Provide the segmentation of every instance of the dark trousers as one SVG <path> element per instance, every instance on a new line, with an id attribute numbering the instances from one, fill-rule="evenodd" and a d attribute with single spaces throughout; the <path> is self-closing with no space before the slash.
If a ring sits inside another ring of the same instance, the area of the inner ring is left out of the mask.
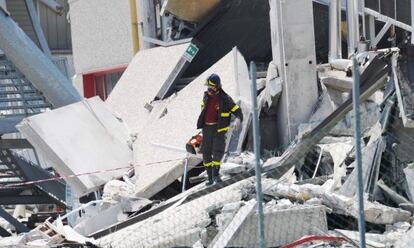
<path id="1" fill-rule="evenodd" d="M 224 155 L 225 149 L 225 132 L 219 133 L 217 131 L 217 125 L 205 125 L 202 130 L 203 136 L 202 146 L 203 158 L 203 162 L 206 167 L 220 166 L 220 162 Z"/>

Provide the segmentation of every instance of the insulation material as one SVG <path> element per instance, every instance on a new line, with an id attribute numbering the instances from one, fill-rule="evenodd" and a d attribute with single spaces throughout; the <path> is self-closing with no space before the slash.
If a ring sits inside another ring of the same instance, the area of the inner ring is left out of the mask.
<path id="1" fill-rule="evenodd" d="M 136 183 L 136 190 L 137 196 L 148 198 L 152 196 L 167 186 L 182 175 L 184 167 L 185 152 L 180 151 L 180 147 L 184 150 L 186 143 L 190 137 L 197 133 L 196 127 L 196 123 L 201 110 L 200 104 L 202 100 L 203 93 L 206 89 L 205 80 L 211 73 L 217 73 L 221 78 L 223 88 L 236 102 L 239 98 L 239 88 L 244 86 L 237 84 L 238 70 L 247 70 L 247 66 L 245 62 L 240 59 L 235 64 L 235 54 L 241 57 L 235 49 L 234 51 L 229 53 L 213 66 L 197 78 L 173 98 L 166 108 L 166 114 L 161 118 L 149 123 L 137 140 L 134 144 L 134 163 L 140 165 L 137 169 L 138 179 Z M 159 161 L 172 160 L 173 161 L 146 166 L 141 164 L 153 163 Z M 189 163 L 190 168 L 202 160 L 199 160 Z M 239 82 L 249 82 L 244 79 L 244 81 L 239 78 Z M 246 72 L 240 75 L 248 75 Z M 160 147 L 162 144 L 164 148 Z"/>
<path id="2" fill-rule="evenodd" d="M 65 176 L 77 174 L 108 170 L 128 166 L 132 161 L 132 152 L 128 144 L 130 136 L 126 126 L 109 111 L 99 97 L 95 97 L 51 111 L 24 119 L 17 127 L 18 129 L 42 155 L 60 175 Z M 121 177 L 127 169 L 97 173 L 70 178 L 66 180 L 74 191 L 78 197 L 95 190 L 110 180 Z"/>
<path id="3" fill-rule="evenodd" d="M 126 123 L 130 128 L 133 133 L 139 132 L 144 125 L 145 127 L 145 121 L 148 117 L 151 111 L 147 110 L 154 107 L 151 104 L 159 89 L 164 83 L 186 49 L 189 44 L 183 44 L 178 46 L 166 47 L 159 47 L 140 51 L 134 58 L 107 99 L 106 102 L 109 107 L 123 118 Z"/>

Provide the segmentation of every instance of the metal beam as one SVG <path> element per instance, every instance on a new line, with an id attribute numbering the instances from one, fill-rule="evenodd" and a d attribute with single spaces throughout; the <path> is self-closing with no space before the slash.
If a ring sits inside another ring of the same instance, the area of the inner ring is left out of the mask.
<path id="1" fill-rule="evenodd" d="M 33 149 L 33 146 L 25 139 L 0 139 L 0 149 Z"/>
<path id="2" fill-rule="evenodd" d="M 23 233 L 31 231 L 23 224 L 16 219 L 2 208 L 0 206 L 0 216 L 16 228 L 16 231 L 19 233 Z"/>
<path id="3" fill-rule="evenodd" d="M 371 43 L 371 47 L 375 48 L 392 25 L 390 25 L 392 24 L 388 22 L 386 23 L 385 23 L 384 27 L 383 27 L 375 38 Z"/>
<path id="4" fill-rule="evenodd" d="M 17 124 L 21 122 L 24 117 L 25 116 L 19 116 L 17 117 L 10 117 L 0 118 L 0 134 L 13 133 L 19 132 L 18 131 L 15 127 Z"/>
<path id="5" fill-rule="evenodd" d="M 6 15 L 4 11 L 0 9 L 0 49 L 5 53 L 7 57 L 25 76 L 38 90 L 42 92 L 48 101 L 56 108 L 60 107 L 80 101 L 82 98 L 69 80 L 69 79 L 64 76 L 53 63 L 33 42 L 18 26 L 11 17 Z"/>
<path id="6" fill-rule="evenodd" d="M 51 52 L 43 32 L 42 28 L 40 24 L 40 20 L 37 14 L 36 9 L 34 5 L 33 0 L 25 0 L 25 4 L 27 8 L 28 13 L 36 36 L 39 42 L 41 50 L 48 56 L 51 57 Z"/>
<path id="7" fill-rule="evenodd" d="M 411 42 L 414 46 L 414 0 L 411 0 Z"/>
<path id="8" fill-rule="evenodd" d="M 364 8 L 364 11 L 365 13 L 374 17 L 378 20 L 384 22 L 388 22 L 392 24 L 393 25 L 410 32 L 412 31 L 412 27 L 411 26 L 384 15 L 383 15 L 380 13 L 369 8 Z"/>
<path id="9" fill-rule="evenodd" d="M 25 178 L 29 181 L 34 181 L 38 180 L 49 179 L 53 177 L 50 173 L 37 166 L 30 164 L 15 154 L 8 150 L 8 156 L 11 158 L 13 163 L 22 171 Z M 65 192 L 66 188 L 64 184 L 58 181 L 49 181 L 36 184 L 40 189 L 63 204 L 67 204 L 65 202 Z"/>
<path id="10" fill-rule="evenodd" d="M 0 225 L 0 236 L 3 237 L 10 237 L 11 235 L 9 232 L 2 227 Z"/>
<path id="11" fill-rule="evenodd" d="M 43 204 L 54 204 L 55 202 L 50 197 L 43 195 L 36 196 L 32 195 L 20 195 L 18 196 L 0 196 L 0 205 L 22 205 Z"/>

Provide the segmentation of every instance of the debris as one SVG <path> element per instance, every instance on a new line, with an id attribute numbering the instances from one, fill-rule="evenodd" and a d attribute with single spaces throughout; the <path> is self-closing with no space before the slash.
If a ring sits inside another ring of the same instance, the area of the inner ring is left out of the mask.
<path id="1" fill-rule="evenodd" d="M 277 247 L 294 241 L 305 235 L 317 234 L 320 232 L 328 232 L 327 223 L 325 211 L 325 207 L 321 206 L 305 206 L 295 205 L 288 208 L 280 208 L 277 204 L 265 208 L 264 213 L 264 219 L 266 243 L 266 247 Z M 257 232 L 257 214 L 254 214 L 247 217 L 246 221 L 241 225 L 239 229 L 231 240 L 228 246 L 233 247 L 257 247 L 258 243 Z M 295 230 L 294 232 L 290 232 L 287 230 Z M 234 221 L 238 221 L 236 217 Z"/>
<path id="2" fill-rule="evenodd" d="M 17 127 L 44 158 L 50 161 L 55 170 L 62 175 L 75 175 L 97 171 L 101 171 L 100 173 L 85 175 L 80 177 L 76 176 L 66 179 L 77 196 L 80 197 L 97 189 L 110 180 L 121 177 L 129 168 L 113 170 L 122 167 L 128 167 L 132 161 L 132 152 L 128 145 L 129 133 L 125 125 L 114 116 L 106 107 L 99 97 L 95 97 L 80 102 L 34 116 L 28 118 L 21 122 Z"/>
<path id="3" fill-rule="evenodd" d="M 245 204 L 247 205 L 242 206 L 232 219 L 231 222 L 226 225 L 226 228 L 217 234 L 216 238 L 210 243 L 209 247 L 216 248 L 223 248 L 229 246 L 229 244 L 233 238 L 234 235 L 239 232 L 240 228 L 241 230 L 245 224 L 246 219 L 251 215 L 257 203 L 255 200 L 250 200 L 250 201 Z M 249 243 L 244 243 L 242 244 L 246 245 Z"/>
<path id="4" fill-rule="evenodd" d="M 334 193 L 327 192 L 324 186 L 329 185 L 330 179 L 322 186 L 309 184 L 301 185 L 279 183 L 275 183 L 275 180 L 267 179 L 263 181 L 264 193 L 278 197 L 285 197 L 290 199 L 292 198 L 296 200 L 305 202 L 312 198 L 317 198 L 321 199 L 324 205 L 333 210 L 333 212 L 347 216 L 358 217 L 358 210 L 356 202 L 353 198 L 348 197 Z M 396 208 L 389 207 L 376 202 L 371 202 L 365 199 L 364 203 L 365 211 L 365 217 L 367 222 L 379 224 L 392 224 L 401 221 L 407 221 L 410 217 L 412 213 Z"/>
<path id="5" fill-rule="evenodd" d="M 214 209 L 219 209 L 226 204 L 234 202 L 238 202 L 250 194 L 250 192 L 254 192 L 254 182 L 251 180 L 245 180 L 232 185 L 204 196 L 192 201 L 173 208 L 168 208 L 162 212 L 154 216 L 113 233 L 99 239 L 97 245 L 105 247 L 110 245 L 114 248 L 119 247 L 131 246 L 138 247 L 160 247 L 183 246 L 191 246 L 201 238 L 204 246 L 206 238 L 204 235 L 205 229 L 211 222 L 208 212 Z M 189 193 L 185 191 L 184 195 Z M 188 217 L 191 213 L 191 218 Z"/>
<path id="6" fill-rule="evenodd" d="M 369 193 L 371 196 L 374 192 L 375 186 L 377 182 L 379 173 L 380 166 L 382 155 L 385 149 L 385 142 L 382 137 L 362 149 L 362 167 L 364 183 L 364 192 Z M 356 193 L 357 185 L 357 180 L 356 169 L 351 174 L 340 190 L 339 193 L 349 197 L 353 197 Z M 354 163 L 349 166 L 354 166 L 355 162 Z"/>

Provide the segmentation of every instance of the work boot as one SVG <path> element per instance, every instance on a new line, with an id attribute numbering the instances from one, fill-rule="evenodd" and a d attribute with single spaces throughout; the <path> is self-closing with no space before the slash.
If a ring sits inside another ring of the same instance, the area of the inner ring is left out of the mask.
<path id="1" fill-rule="evenodd" d="M 214 184 L 221 183 L 222 181 L 219 173 L 220 169 L 220 166 L 214 166 L 213 169 L 213 178 Z"/>
<path id="2" fill-rule="evenodd" d="M 211 167 L 206 167 L 206 169 L 208 177 L 208 181 L 206 182 L 206 186 L 209 186 L 213 184 L 214 183 L 213 176 L 213 168 Z"/>

